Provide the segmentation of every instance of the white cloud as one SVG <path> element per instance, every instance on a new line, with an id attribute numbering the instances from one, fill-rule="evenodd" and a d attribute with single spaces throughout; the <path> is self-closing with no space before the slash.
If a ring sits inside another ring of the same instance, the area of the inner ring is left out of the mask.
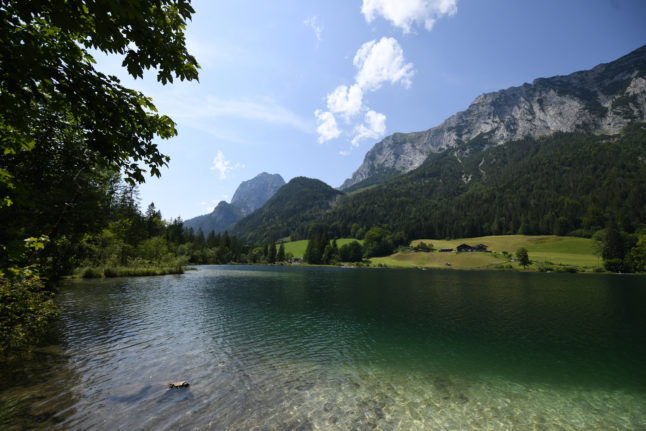
<path id="1" fill-rule="evenodd" d="M 404 57 L 402 48 L 394 38 L 384 38 L 378 41 L 374 40 L 363 44 L 354 57 L 353 64 L 358 70 L 356 77 L 356 81 L 359 86 L 364 89 L 374 91 L 380 88 L 384 82 L 389 82 L 393 84 L 400 82 L 407 88 L 411 86 L 411 79 L 414 73 L 412 63 L 406 63 Z"/>
<path id="2" fill-rule="evenodd" d="M 343 85 L 339 86 L 331 93 L 327 95 L 327 107 L 332 113 L 336 113 L 344 115 L 346 119 L 359 113 L 362 107 L 362 99 L 363 93 L 360 87 L 356 83 L 350 87 Z"/>
<path id="3" fill-rule="evenodd" d="M 234 166 L 229 160 L 225 160 L 224 154 L 220 151 L 218 151 L 216 156 L 214 157 L 213 162 L 211 169 L 219 172 L 220 179 L 226 179 L 228 175 L 232 170 L 245 167 L 243 164 L 237 163 Z"/>
<path id="4" fill-rule="evenodd" d="M 318 125 L 317 130 L 318 136 L 318 142 L 321 144 L 325 142 L 339 137 L 341 133 L 337 125 L 334 115 L 330 112 L 320 110 L 316 110 L 315 115 Z"/>
<path id="5" fill-rule="evenodd" d="M 385 116 L 372 110 L 364 104 L 363 99 L 365 93 L 378 90 L 384 83 L 400 83 L 407 88 L 411 86 L 411 80 L 414 73 L 413 64 L 405 61 L 402 48 L 394 38 L 384 38 L 362 44 L 352 61 L 357 70 L 356 82 L 350 86 L 340 85 L 326 97 L 328 111 L 316 110 L 315 114 L 318 125 L 317 131 L 319 136 L 318 142 L 322 143 L 340 136 L 341 132 L 333 114 L 339 114 L 344 118 L 347 124 L 352 125 L 352 119 L 359 114 L 366 111 L 366 123 L 354 126 L 351 132 L 354 136 L 351 142 L 353 146 L 357 146 L 360 139 L 379 137 L 385 132 Z"/>
<path id="6" fill-rule="evenodd" d="M 322 41 L 322 36 L 323 28 L 321 24 L 320 24 L 317 16 L 312 16 L 303 21 L 303 24 L 312 28 L 318 41 Z"/>
<path id="7" fill-rule="evenodd" d="M 401 28 L 405 33 L 409 33 L 414 24 L 423 24 L 426 30 L 431 31 L 436 20 L 442 17 L 454 15 L 457 11 L 457 0 L 363 0 L 362 6 L 361 10 L 367 22 L 372 22 L 378 14 L 389 21 L 395 26 Z"/>
<path id="8" fill-rule="evenodd" d="M 363 139 L 377 139 L 384 135 L 386 128 L 385 122 L 387 117 L 384 114 L 378 113 L 373 110 L 369 110 L 365 116 L 365 122 L 356 127 L 354 131 L 354 136 L 351 142 L 353 147 L 357 147 L 359 145 L 359 141 Z"/>

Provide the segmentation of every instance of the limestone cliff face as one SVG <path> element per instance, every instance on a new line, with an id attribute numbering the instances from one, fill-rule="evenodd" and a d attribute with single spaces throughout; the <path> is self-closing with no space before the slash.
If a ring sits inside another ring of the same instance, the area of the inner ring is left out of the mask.
<path id="1" fill-rule="evenodd" d="M 270 174 L 263 172 L 252 179 L 241 183 L 234 194 L 230 204 L 238 208 L 244 217 L 264 205 L 266 201 L 274 195 L 278 189 L 285 185 L 284 179 L 278 174 Z"/>
<path id="2" fill-rule="evenodd" d="M 340 189 L 346 189 L 375 175 L 385 172 L 408 172 L 420 166 L 428 155 L 479 138 L 488 145 L 494 145 L 527 137 L 538 137 L 560 132 L 584 131 L 597 134 L 616 133 L 633 121 L 646 120 L 646 45 L 613 62 L 599 65 L 590 70 L 577 72 L 570 75 L 536 79 L 533 83 L 481 95 L 475 99 L 467 109 L 450 117 L 438 126 L 422 132 L 396 133 L 387 137 L 373 147 L 366 155 L 363 163 L 350 179 L 344 182 Z"/>

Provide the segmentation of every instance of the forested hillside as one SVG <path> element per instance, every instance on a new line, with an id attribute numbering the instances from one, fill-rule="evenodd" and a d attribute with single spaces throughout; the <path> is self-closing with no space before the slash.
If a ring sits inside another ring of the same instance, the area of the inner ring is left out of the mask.
<path id="1" fill-rule="evenodd" d="M 425 163 L 413 172 L 381 185 L 345 198 L 322 220 L 344 235 L 350 234 L 354 223 L 365 229 L 382 224 L 393 231 L 402 231 L 409 237 L 441 238 L 520 233 L 531 234 L 590 235 L 613 219 L 627 232 L 633 232 L 637 226 L 646 222 L 646 125 L 639 123 L 628 127 L 620 134 L 612 137 L 565 133 L 538 139 L 527 139 L 479 151 L 477 140 L 429 157 Z"/>
<path id="2" fill-rule="evenodd" d="M 256 243 L 273 242 L 279 239 L 292 235 L 293 239 L 305 237 L 309 224 L 320 218 L 332 208 L 338 198 L 342 193 L 336 190 L 319 180 L 302 177 L 297 177 L 278 190 L 274 196 L 268 200 L 264 206 L 237 223 L 231 233 L 249 241 Z"/>

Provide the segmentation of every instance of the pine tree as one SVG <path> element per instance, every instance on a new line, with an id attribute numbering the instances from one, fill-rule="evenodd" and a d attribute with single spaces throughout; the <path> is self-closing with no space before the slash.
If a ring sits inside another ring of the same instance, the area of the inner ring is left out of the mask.
<path id="1" fill-rule="evenodd" d="M 284 244 L 281 243 L 277 253 L 276 260 L 279 262 L 284 262 L 285 260 L 285 251 Z"/>
<path id="2" fill-rule="evenodd" d="M 208 248 L 214 248 L 218 246 L 219 241 L 215 234 L 213 230 L 211 230 L 208 234 L 206 240 L 206 244 Z"/>
<path id="3" fill-rule="evenodd" d="M 268 263 L 272 264 L 276 263 L 276 245 L 274 244 L 272 244 L 268 246 L 268 255 L 267 259 Z"/>

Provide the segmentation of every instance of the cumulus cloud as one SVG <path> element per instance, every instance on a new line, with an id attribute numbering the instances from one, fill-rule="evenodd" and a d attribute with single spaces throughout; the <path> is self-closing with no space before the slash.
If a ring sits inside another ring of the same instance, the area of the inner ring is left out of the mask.
<path id="1" fill-rule="evenodd" d="M 412 78 L 414 74 L 413 64 L 406 62 L 403 51 L 396 39 L 383 37 L 379 40 L 373 40 L 365 43 L 358 49 L 353 60 L 353 64 L 357 70 L 355 78 L 355 83 L 349 86 L 342 84 L 326 96 L 328 111 L 319 110 L 315 111 L 318 127 L 318 142 L 323 143 L 341 136 L 341 131 L 334 115 L 340 115 L 350 127 L 347 132 L 348 136 L 352 136 L 351 142 L 353 147 L 357 147 L 360 140 L 370 138 L 376 139 L 384 134 L 386 116 L 376 112 L 364 104 L 364 94 L 378 90 L 385 83 L 395 84 L 400 83 L 406 88 L 410 87 Z M 356 116 L 365 112 L 364 123 L 357 125 L 353 120 Z M 342 152 L 343 156 L 349 152 Z"/>
<path id="2" fill-rule="evenodd" d="M 225 159 L 225 157 L 222 151 L 218 151 L 216 156 L 214 157 L 213 162 L 211 169 L 219 172 L 220 179 L 226 179 L 228 174 L 235 169 L 246 167 L 238 162 L 234 166 L 231 161 Z"/>
<path id="3" fill-rule="evenodd" d="M 341 114 L 348 118 L 357 114 L 361 111 L 363 93 L 361 88 L 356 83 L 348 88 L 347 86 L 343 85 L 339 86 L 331 93 L 327 95 L 327 106 L 330 112 Z"/>
<path id="4" fill-rule="evenodd" d="M 391 37 L 383 37 L 379 41 L 373 40 L 362 45 L 354 56 L 353 64 L 357 70 L 355 81 L 351 86 L 341 85 L 327 95 L 327 105 L 328 111 L 317 110 L 314 114 L 318 123 L 317 131 L 319 135 L 318 142 L 323 143 L 342 136 L 333 114 L 340 114 L 349 125 L 352 119 L 362 112 L 366 112 L 363 123 L 355 126 L 348 134 L 352 136 L 352 146 L 357 147 L 362 139 L 377 139 L 386 132 L 386 116 L 370 109 L 363 102 L 363 97 L 366 92 L 376 91 L 385 83 L 395 84 L 400 83 L 406 88 L 410 87 L 414 72 L 412 63 L 407 63 L 404 57 L 404 52 L 398 42 Z M 349 152 L 341 152 L 342 156 Z"/>
<path id="5" fill-rule="evenodd" d="M 363 0 L 362 6 L 361 10 L 367 22 L 372 22 L 377 16 L 381 16 L 392 23 L 393 25 L 402 29 L 405 33 L 409 33 L 415 24 L 422 24 L 426 30 L 431 31 L 436 20 L 442 17 L 454 15 L 457 11 L 457 0 Z"/>
<path id="6" fill-rule="evenodd" d="M 384 135 L 386 128 L 386 116 L 373 110 L 369 110 L 365 115 L 364 123 L 361 124 L 354 129 L 354 136 L 351 142 L 353 147 L 358 147 L 360 139 L 377 139 Z"/>
<path id="7" fill-rule="evenodd" d="M 364 43 L 357 52 L 354 58 L 353 63 L 358 70 L 356 77 L 357 85 L 364 89 L 373 91 L 379 89 L 384 82 L 389 82 L 393 84 L 400 82 L 407 88 L 411 86 L 411 79 L 414 73 L 412 63 L 406 63 L 402 49 L 398 42 L 393 38 L 388 38 L 384 37 L 377 42 L 376 40 Z"/>
<path id="8" fill-rule="evenodd" d="M 333 114 L 328 111 L 316 110 L 315 115 L 318 125 L 317 130 L 318 136 L 318 142 L 321 144 L 325 142 L 336 138 L 340 136 L 341 132 L 338 127 L 336 120 Z"/>
<path id="9" fill-rule="evenodd" d="M 303 24 L 309 27 L 313 30 L 318 41 L 322 41 L 322 36 L 323 28 L 321 24 L 320 24 L 317 16 L 312 16 L 303 21 Z"/>

